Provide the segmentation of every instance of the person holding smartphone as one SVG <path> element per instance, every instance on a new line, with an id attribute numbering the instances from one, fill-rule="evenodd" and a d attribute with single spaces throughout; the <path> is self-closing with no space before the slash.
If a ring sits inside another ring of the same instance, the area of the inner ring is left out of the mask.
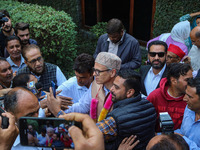
<path id="1" fill-rule="evenodd" d="M 2 113 L 2 116 L 7 117 L 9 120 L 9 125 L 7 129 L 3 129 L 0 127 L 0 149 L 3 150 L 10 150 L 19 132 L 19 130 L 17 126 L 15 124 L 15 118 L 11 113 L 5 112 L 7 113 Z M 0 120 L 0 125 L 1 127 L 2 121 L 2 117 Z"/>

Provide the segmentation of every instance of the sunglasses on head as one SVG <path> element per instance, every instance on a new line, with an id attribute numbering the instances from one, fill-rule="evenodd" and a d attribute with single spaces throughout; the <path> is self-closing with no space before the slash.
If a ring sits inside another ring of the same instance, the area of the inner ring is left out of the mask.
<path id="1" fill-rule="evenodd" d="M 149 52 L 149 55 L 152 57 L 156 57 L 154 56 L 158 55 L 158 57 L 164 57 L 165 53 L 166 52 L 157 52 L 159 53 L 153 52 Z"/>

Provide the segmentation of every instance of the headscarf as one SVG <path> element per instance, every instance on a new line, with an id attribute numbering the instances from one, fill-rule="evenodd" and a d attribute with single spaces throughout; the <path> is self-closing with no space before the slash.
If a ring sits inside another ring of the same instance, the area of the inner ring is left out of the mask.
<path id="1" fill-rule="evenodd" d="M 197 26 L 196 21 L 199 17 L 200 19 L 200 15 L 199 15 L 195 17 L 191 25 L 191 30 L 195 27 Z"/>
<path id="2" fill-rule="evenodd" d="M 186 20 L 187 21 L 182 21 L 174 25 L 174 26 L 171 31 L 171 38 L 175 41 L 185 44 L 185 40 L 189 37 L 191 29 L 190 28 L 190 22 Z"/>

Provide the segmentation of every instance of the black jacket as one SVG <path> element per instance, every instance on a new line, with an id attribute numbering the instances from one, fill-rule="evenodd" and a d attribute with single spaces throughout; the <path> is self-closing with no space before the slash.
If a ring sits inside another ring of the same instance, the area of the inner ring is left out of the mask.
<path id="1" fill-rule="evenodd" d="M 143 67 L 142 65 L 140 69 L 141 81 L 141 93 L 145 95 L 146 96 L 147 96 L 146 87 L 145 89 L 144 81 L 149 70 L 150 70 L 151 66 L 152 65 L 143 65 Z M 164 71 L 162 76 L 161 79 L 167 77 L 168 69 L 166 65 L 165 71 Z M 156 88 L 156 89 L 159 88 L 160 80 Z"/>
<path id="2" fill-rule="evenodd" d="M 117 127 L 117 134 L 116 138 L 112 141 L 105 141 L 105 144 L 106 150 L 117 150 L 121 142 L 125 137 L 129 137 L 132 135 L 137 135 L 137 139 L 141 140 L 140 141 L 140 143 L 133 149 L 141 150 L 145 149 L 149 141 L 155 134 L 156 114 L 156 112 L 154 106 L 147 100 L 143 98 L 142 99 L 140 93 L 139 95 L 133 98 L 126 99 L 116 102 L 113 106 L 113 110 L 106 116 L 109 117 L 113 117 L 116 123 Z"/>

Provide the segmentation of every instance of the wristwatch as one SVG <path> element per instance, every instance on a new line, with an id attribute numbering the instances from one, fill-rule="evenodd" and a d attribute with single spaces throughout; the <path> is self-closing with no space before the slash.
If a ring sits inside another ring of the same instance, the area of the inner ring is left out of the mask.
<path id="1" fill-rule="evenodd" d="M 65 114 L 61 109 L 57 114 L 56 116 L 57 118 L 61 115 L 64 115 Z"/>

